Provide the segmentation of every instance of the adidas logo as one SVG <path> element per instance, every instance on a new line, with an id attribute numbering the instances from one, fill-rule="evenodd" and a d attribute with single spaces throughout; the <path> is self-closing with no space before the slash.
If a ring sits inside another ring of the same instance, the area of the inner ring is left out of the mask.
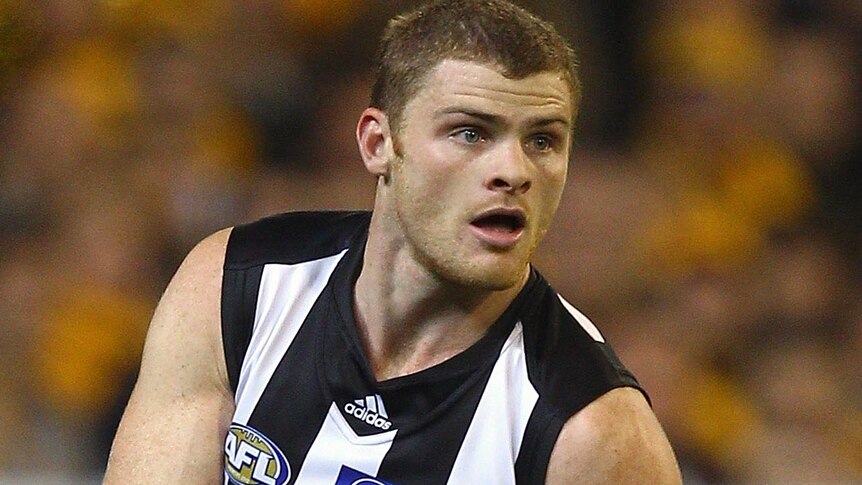
<path id="1" fill-rule="evenodd" d="M 352 402 L 348 402 L 344 407 L 344 411 L 348 414 L 368 424 L 387 431 L 392 425 L 388 418 L 381 396 L 377 394 L 367 396 L 363 399 L 358 399 Z"/>

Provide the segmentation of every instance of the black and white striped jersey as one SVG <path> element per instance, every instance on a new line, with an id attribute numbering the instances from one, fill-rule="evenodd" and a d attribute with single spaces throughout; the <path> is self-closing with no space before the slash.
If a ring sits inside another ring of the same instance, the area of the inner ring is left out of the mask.
<path id="1" fill-rule="evenodd" d="M 278 485 L 469 484 L 543 484 L 551 451 L 562 426 L 570 416 L 610 389 L 622 386 L 639 387 L 636 380 L 620 363 L 595 326 L 553 290 L 535 270 L 525 287 L 484 337 L 462 353 L 421 372 L 380 382 L 374 378 L 355 327 L 353 309 L 353 287 L 360 271 L 370 218 L 367 212 L 287 213 L 234 228 L 228 244 L 222 286 L 222 331 L 229 379 L 235 393 L 236 412 L 225 440 L 225 483 Z"/>

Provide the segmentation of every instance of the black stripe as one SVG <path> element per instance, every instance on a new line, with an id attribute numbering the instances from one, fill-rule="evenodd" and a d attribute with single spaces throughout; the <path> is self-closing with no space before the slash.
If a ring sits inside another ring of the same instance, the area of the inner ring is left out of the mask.
<path id="1" fill-rule="evenodd" d="M 231 389 L 236 392 L 242 363 L 244 359 L 251 339 L 255 312 L 263 267 L 259 266 L 244 270 L 233 270 L 225 269 L 223 273 L 221 305 L 221 323 L 223 344 L 226 366 Z"/>
<path id="2" fill-rule="evenodd" d="M 364 231 L 370 222 L 370 212 L 298 212 L 275 215 L 233 228 L 228 246 L 228 257 L 225 264 L 225 268 L 238 269 L 270 263 L 293 264 L 335 255 L 348 247 L 349 242 L 357 231 Z"/>

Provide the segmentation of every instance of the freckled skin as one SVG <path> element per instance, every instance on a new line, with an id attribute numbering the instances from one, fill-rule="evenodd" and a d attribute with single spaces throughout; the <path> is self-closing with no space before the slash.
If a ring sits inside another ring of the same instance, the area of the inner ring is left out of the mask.
<path id="1" fill-rule="evenodd" d="M 567 84 L 560 73 L 541 73 L 517 80 L 507 79 L 491 67 L 468 62 L 443 61 L 429 76 L 423 89 L 406 106 L 403 125 L 397 135 L 402 154 L 393 158 L 387 195 L 391 198 L 398 226 L 416 262 L 444 280 L 467 287 L 497 290 L 511 287 L 524 279 L 530 259 L 547 230 L 559 203 L 566 177 L 571 129 L 571 98 Z M 495 207 L 518 207 L 525 211 L 527 220 L 523 235 L 514 247 L 503 249 L 486 246 L 470 232 L 470 222 L 483 211 Z M 493 117 L 493 121 L 462 115 L 458 110 Z M 553 141 L 546 147 L 543 136 L 552 135 Z"/>

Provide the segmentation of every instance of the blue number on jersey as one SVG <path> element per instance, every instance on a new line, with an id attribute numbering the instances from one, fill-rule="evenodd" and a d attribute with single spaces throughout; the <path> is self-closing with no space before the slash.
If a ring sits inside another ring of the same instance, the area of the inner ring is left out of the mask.
<path id="1" fill-rule="evenodd" d="M 369 475 L 346 466 L 342 465 L 336 481 L 334 485 L 396 485 L 391 483 Z"/>

